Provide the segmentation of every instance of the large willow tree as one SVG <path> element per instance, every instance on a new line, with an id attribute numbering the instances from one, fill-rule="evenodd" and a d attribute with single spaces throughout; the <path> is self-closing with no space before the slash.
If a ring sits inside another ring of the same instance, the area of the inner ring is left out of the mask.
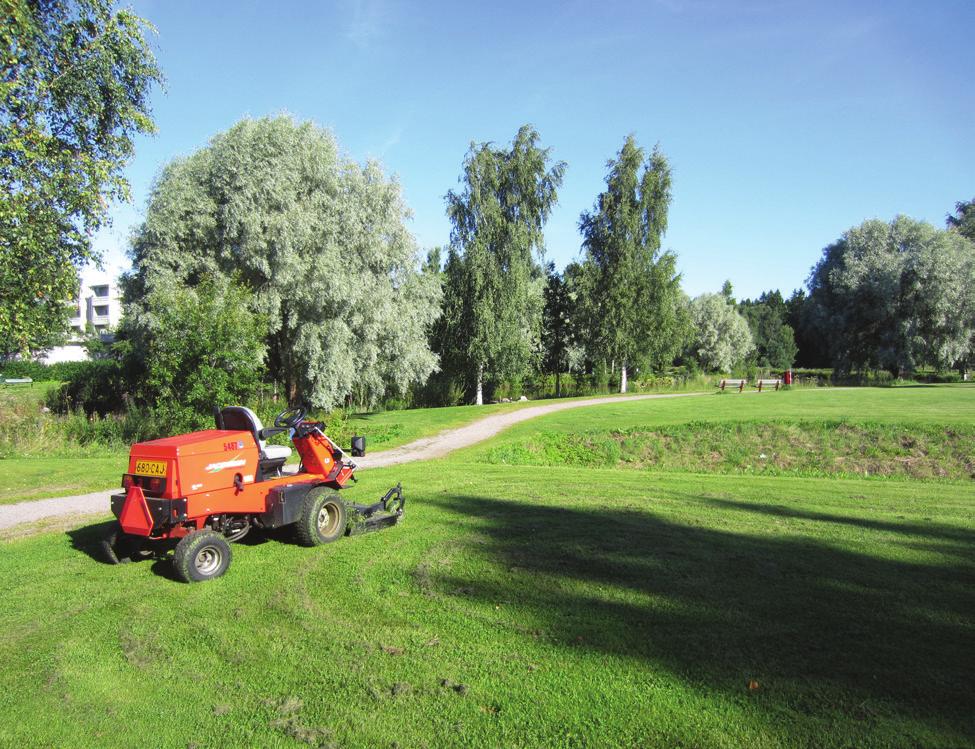
<path id="1" fill-rule="evenodd" d="M 134 236 L 132 251 L 134 274 L 127 282 L 128 323 L 137 339 L 139 326 L 151 327 L 153 289 L 170 284 L 194 286 L 207 274 L 237 278 L 252 291 L 254 309 L 268 320 L 268 361 L 272 376 L 284 384 L 288 399 L 328 409 L 349 399 L 370 405 L 389 392 L 403 392 L 411 383 L 424 380 L 436 367 L 436 358 L 427 345 L 427 331 L 439 313 L 440 285 L 436 275 L 421 273 L 417 246 L 405 223 L 409 215 L 396 180 L 387 178 L 377 163 L 360 164 L 341 155 L 333 135 L 315 125 L 283 116 L 242 121 L 189 157 L 167 165 L 153 188 L 145 220 Z"/>
<path id="2" fill-rule="evenodd" d="M 805 313 L 811 326 L 828 344 L 834 367 L 841 371 L 888 370 L 892 375 L 909 374 L 926 364 L 937 367 L 966 366 L 971 360 L 975 338 L 975 245 L 956 230 L 941 230 L 925 222 L 898 215 L 893 221 L 869 220 L 845 232 L 838 241 L 825 248 L 808 281 L 810 292 Z"/>
<path id="3" fill-rule="evenodd" d="M 543 227 L 555 204 L 565 167 L 564 163 L 549 164 L 549 150 L 539 147 L 539 134 L 528 124 L 521 127 L 509 148 L 500 148 L 490 143 L 472 144 L 464 161 L 463 190 L 447 194 L 447 213 L 453 224 L 450 248 L 445 270 L 446 284 L 445 357 L 452 370 L 474 384 L 476 404 L 482 405 L 484 378 L 500 379 L 523 374 L 539 352 L 545 278 L 538 261 L 544 250 Z"/>

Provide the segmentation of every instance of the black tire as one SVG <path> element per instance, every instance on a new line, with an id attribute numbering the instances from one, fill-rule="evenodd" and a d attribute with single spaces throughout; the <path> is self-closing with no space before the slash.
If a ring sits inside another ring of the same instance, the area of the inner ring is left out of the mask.
<path id="1" fill-rule="evenodd" d="M 211 530 L 200 530 L 192 532 L 180 540 L 175 549 L 173 564 L 177 576 L 185 582 L 200 582 L 210 580 L 223 575 L 229 567 L 232 559 L 231 547 L 223 535 Z"/>
<path id="2" fill-rule="evenodd" d="M 107 564 L 124 564 L 133 561 L 133 557 L 140 557 L 141 544 L 124 533 L 118 526 L 110 530 L 108 534 L 100 542 L 101 557 Z"/>
<path id="3" fill-rule="evenodd" d="M 310 547 L 317 546 L 335 541 L 345 535 L 347 522 L 345 505 L 338 495 L 328 493 L 324 487 L 317 487 L 310 490 L 304 498 L 299 519 L 296 524 L 298 541 L 303 545 Z"/>

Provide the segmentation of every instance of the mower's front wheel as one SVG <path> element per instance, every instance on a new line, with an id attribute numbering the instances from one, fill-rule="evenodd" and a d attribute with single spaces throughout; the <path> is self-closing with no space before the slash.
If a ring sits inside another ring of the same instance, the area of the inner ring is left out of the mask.
<path id="1" fill-rule="evenodd" d="M 344 503 L 337 495 L 328 493 L 324 487 L 317 487 L 310 490 L 304 498 L 299 519 L 297 523 L 297 536 L 302 545 L 312 547 L 332 542 L 342 537 L 346 530 L 346 511 Z"/>
<path id="2" fill-rule="evenodd" d="M 183 537 L 176 546 L 173 563 L 177 576 L 185 582 L 200 582 L 216 578 L 224 574 L 230 565 L 232 556 L 230 546 L 224 536 L 212 530 L 196 530 Z"/>

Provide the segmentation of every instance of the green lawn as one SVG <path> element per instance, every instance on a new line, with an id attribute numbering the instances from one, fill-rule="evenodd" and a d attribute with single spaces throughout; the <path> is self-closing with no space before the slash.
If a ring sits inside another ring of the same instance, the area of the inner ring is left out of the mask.
<path id="1" fill-rule="evenodd" d="M 619 396 L 596 395 L 570 398 L 490 404 L 480 406 L 470 405 L 423 409 L 414 409 L 358 414 L 350 417 L 348 422 L 350 429 L 367 437 L 367 447 L 372 450 L 384 450 L 403 445 L 418 439 L 431 436 L 444 430 L 460 427 L 486 416 L 549 403 L 587 399 L 594 397 L 615 397 Z"/>
<path id="2" fill-rule="evenodd" d="M 975 740 L 975 700 L 970 685 L 975 656 L 975 488 L 923 482 L 725 476 L 475 465 L 456 459 L 365 472 L 351 496 L 370 498 L 400 479 L 408 495 L 408 519 L 396 528 L 311 550 L 278 540 L 238 544 L 228 576 L 193 587 L 172 581 L 164 562 L 107 567 L 88 555 L 101 529 L 97 525 L 3 543 L 0 564 L 6 590 L 0 612 L 0 746 L 134 746 L 218 746 L 517 747 L 646 746 L 771 747 L 970 746 Z"/>
<path id="3" fill-rule="evenodd" d="M 891 388 L 806 388 L 784 391 L 743 394 L 718 392 L 699 398 L 680 398 L 608 404 L 582 411 L 572 410 L 560 412 L 517 425 L 506 431 L 502 437 L 505 441 L 514 441 L 539 431 L 622 430 L 636 428 L 682 424 L 690 422 L 773 421 L 792 421 L 798 419 L 822 419 L 880 423 L 959 425 L 975 425 L 975 382 L 956 385 L 922 385 Z"/>
<path id="4" fill-rule="evenodd" d="M 126 471 L 128 457 L 126 452 L 86 458 L 36 457 L 0 459 L 0 505 L 43 498 L 87 493 L 120 486 L 122 474 Z"/>

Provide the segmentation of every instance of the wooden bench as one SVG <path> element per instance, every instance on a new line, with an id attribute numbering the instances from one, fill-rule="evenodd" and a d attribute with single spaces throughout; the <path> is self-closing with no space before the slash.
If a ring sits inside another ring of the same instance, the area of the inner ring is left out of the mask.
<path id="1" fill-rule="evenodd" d="M 33 381 L 32 378 L 5 378 L 3 381 L 4 386 L 25 385 L 32 386 Z"/>
<path id="2" fill-rule="evenodd" d="M 774 387 L 774 390 L 779 390 L 782 385 L 782 379 L 759 379 L 756 384 L 757 390 L 761 393 L 764 387 L 766 389 Z"/>
<path id="3" fill-rule="evenodd" d="M 742 392 L 747 383 L 747 379 L 722 379 L 717 387 L 719 387 L 723 393 L 726 388 L 737 388 L 739 393 Z"/>

